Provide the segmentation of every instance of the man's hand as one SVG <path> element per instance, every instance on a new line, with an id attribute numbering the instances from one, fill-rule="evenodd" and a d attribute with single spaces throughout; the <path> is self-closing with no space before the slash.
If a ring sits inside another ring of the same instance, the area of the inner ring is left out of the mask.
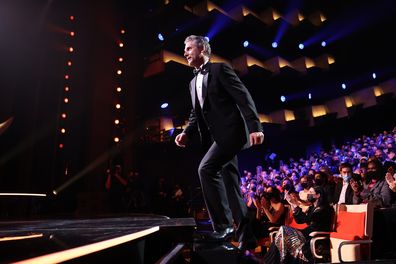
<path id="1" fill-rule="evenodd" d="M 250 143 L 251 147 L 253 145 L 258 145 L 263 143 L 264 139 L 264 134 L 261 132 L 252 132 L 254 133 L 250 133 L 249 137 L 250 139 Z"/>
<path id="2" fill-rule="evenodd" d="M 183 147 L 185 147 L 188 140 L 188 138 L 186 134 L 182 132 L 183 133 L 178 134 L 175 139 L 175 142 L 177 146 L 185 148 Z"/>

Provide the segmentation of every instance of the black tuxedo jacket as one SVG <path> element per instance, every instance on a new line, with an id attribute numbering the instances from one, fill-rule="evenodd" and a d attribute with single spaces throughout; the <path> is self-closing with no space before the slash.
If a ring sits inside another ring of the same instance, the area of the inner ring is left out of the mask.
<path id="1" fill-rule="evenodd" d="M 224 63 L 212 63 L 208 62 L 205 66 L 203 72 L 204 75 L 202 89 L 203 105 L 202 110 L 196 95 L 196 76 L 192 79 L 189 86 L 192 102 L 192 108 L 188 125 L 184 131 L 188 136 L 194 131 L 198 130 L 203 142 L 207 141 L 210 136 L 220 147 L 225 148 L 239 149 L 248 146 L 248 133 L 263 131 L 256 108 L 251 96 L 247 89 L 240 80 L 230 66 Z"/>

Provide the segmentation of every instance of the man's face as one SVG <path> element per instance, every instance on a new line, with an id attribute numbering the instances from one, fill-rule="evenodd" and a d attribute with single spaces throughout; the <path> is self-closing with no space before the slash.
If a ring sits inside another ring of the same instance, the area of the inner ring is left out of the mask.
<path id="1" fill-rule="evenodd" d="M 350 168 L 348 167 L 343 167 L 340 172 L 341 176 L 346 176 L 351 175 L 352 172 Z"/>
<path id="2" fill-rule="evenodd" d="M 194 41 L 187 41 L 185 45 L 184 53 L 184 57 L 186 58 L 189 65 L 194 67 L 197 68 L 201 66 L 204 62 L 203 49 L 202 47 L 198 47 L 196 42 Z"/>

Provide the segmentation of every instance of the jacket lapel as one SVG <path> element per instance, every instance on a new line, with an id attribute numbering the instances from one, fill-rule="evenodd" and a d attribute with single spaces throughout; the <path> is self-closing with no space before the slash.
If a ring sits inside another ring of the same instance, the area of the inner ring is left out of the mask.
<path id="1" fill-rule="evenodd" d="M 190 92 L 191 96 L 192 104 L 193 109 L 195 109 L 195 96 L 196 86 L 195 88 L 196 84 L 196 76 L 191 80 L 190 85 Z"/>

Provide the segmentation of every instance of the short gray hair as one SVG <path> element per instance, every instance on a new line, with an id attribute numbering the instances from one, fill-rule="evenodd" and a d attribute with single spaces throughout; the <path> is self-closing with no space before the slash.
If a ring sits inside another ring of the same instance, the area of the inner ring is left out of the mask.
<path id="1" fill-rule="evenodd" d="M 204 55 L 210 57 L 211 55 L 211 48 L 209 43 L 209 39 L 206 37 L 202 36 L 190 35 L 185 39 L 184 44 L 188 43 L 186 42 L 194 41 L 197 45 L 198 47 L 202 47 Z"/>

